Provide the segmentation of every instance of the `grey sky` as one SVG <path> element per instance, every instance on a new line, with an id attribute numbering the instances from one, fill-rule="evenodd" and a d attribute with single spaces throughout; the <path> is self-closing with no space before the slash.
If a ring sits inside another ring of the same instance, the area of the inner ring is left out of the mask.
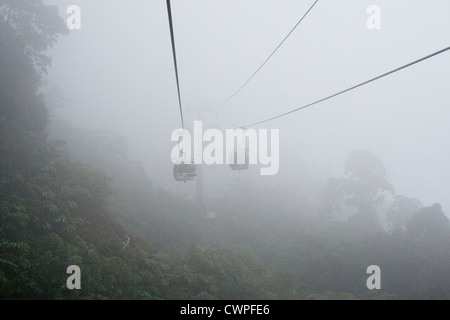
<path id="1" fill-rule="evenodd" d="M 74 4 L 81 6 L 82 27 L 61 40 L 52 51 L 53 63 L 49 73 L 50 82 L 61 87 L 72 101 L 71 106 L 60 112 L 76 126 L 97 129 L 115 130 L 129 139 L 133 157 L 143 161 L 150 177 L 156 185 L 175 189 L 181 192 L 193 185 L 175 183 L 171 175 L 170 151 L 174 145 L 170 141 L 170 133 L 180 125 L 165 0 L 46 0 L 45 3 L 57 4 L 64 18 L 67 6 Z M 280 129 L 281 155 L 280 174 L 274 177 L 254 177 L 257 181 L 287 188 L 294 187 L 304 179 L 303 165 L 318 169 L 329 168 L 329 175 L 340 175 L 347 155 L 352 149 L 367 148 L 383 160 L 397 193 L 419 198 L 426 206 L 439 201 L 448 214 L 450 210 L 448 195 L 450 188 L 450 89 L 450 52 L 439 56 L 384 79 L 314 107 L 261 126 Z M 223 119 L 239 125 L 264 119 L 319 99 L 450 45 L 450 0 L 370 0 L 320 0 L 313 11 L 248 86 L 214 114 L 204 115 L 211 126 L 227 127 Z M 310 6 L 314 1 L 284 0 L 172 0 L 172 5 L 182 94 L 188 125 L 195 117 L 188 108 L 212 105 L 222 101 L 242 84 L 256 69 Z M 378 5 L 381 9 L 381 30 L 369 31 L 366 26 L 368 5 Z"/>

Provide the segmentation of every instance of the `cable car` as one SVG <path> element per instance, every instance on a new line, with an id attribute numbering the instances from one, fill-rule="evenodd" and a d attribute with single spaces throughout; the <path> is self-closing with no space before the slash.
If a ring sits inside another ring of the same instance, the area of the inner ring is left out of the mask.
<path id="1" fill-rule="evenodd" d="M 249 167 L 249 153 L 247 148 L 238 148 L 229 154 L 229 165 L 232 170 L 236 170 L 240 171 L 243 170 L 247 170 Z M 238 162 L 242 162 L 242 158 L 244 159 L 244 163 L 240 163 Z"/>
<path id="2" fill-rule="evenodd" d="M 197 175 L 197 166 L 195 163 L 194 158 L 190 159 L 183 157 L 182 153 L 181 153 L 179 158 L 173 161 L 174 165 L 173 166 L 173 177 L 174 177 L 176 181 L 185 181 L 183 182 L 194 180 Z"/>
<path id="3" fill-rule="evenodd" d="M 197 166 L 192 159 L 191 161 L 181 160 L 175 162 L 173 169 L 173 175 L 175 180 L 178 181 L 185 181 L 183 182 L 194 180 L 197 174 Z"/>

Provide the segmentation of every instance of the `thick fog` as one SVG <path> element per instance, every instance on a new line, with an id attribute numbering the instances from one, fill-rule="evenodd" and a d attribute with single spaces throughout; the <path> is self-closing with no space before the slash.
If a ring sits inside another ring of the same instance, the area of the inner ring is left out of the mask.
<path id="1" fill-rule="evenodd" d="M 247 0 L 0 0 L 0 299 L 124 299 L 177 300 L 174 305 L 163 304 L 166 315 L 189 315 L 238 314 L 269 314 L 280 319 L 271 300 L 348 299 L 450 299 L 450 214 L 449 127 L 450 5 L 449 1 Z M 190 300 L 227 300 L 210 308 Z M 229 300 L 268 300 L 257 305 L 235 304 Z"/>
<path id="2" fill-rule="evenodd" d="M 194 120 L 203 120 L 204 127 L 226 129 L 259 121 L 304 105 L 386 72 L 448 46 L 450 2 L 444 0 L 420 1 L 365 1 L 320 1 L 290 37 L 247 86 L 225 104 L 200 114 L 198 109 L 217 105 L 238 89 L 269 55 L 311 5 L 313 1 L 277 0 L 216 1 L 198 0 L 187 1 L 172 0 L 172 9 L 183 107 L 187 127 L 191 128 Z M 206 196 L 219 192 L 232 178 L 253 179 L 253 183 L 267 185 L 287 194 L 319 193 L 323 183 L 330 177 L 342 177 L 345 160 L 352 149 L 368 149 L 383 161 L 397 194 L 420 199 L 425 206 L 439 201 L 447 214 L 449 210 L 450 171 L 448 167 L 450 155 L 450 104 L 449 81 L 450 53 L 445 53 L 392 75 L 312 107 L 256 127 L 280 129 L 280 169 L 276 176 L 260 176 L 258 170 L 236 173 L 223 164 L 205 168 Z M 165 1 L 147 0 L 47 0 L 46 3 L 59 6 L 61 17 L 67 18 L 66 7 L 75 4 L 81 8 L 81 29 L 71 31 L 69 36 L 63 37 L 50 52 L 53 62 L 47 76 L 48 88 L 60 88 L 70 102 L 52 112 L 52 116 L 69 122 L 74 126 L 87 129 L 113 131 L 127 139 L 131 158 L 141 162 L 154 186 L 173 190 L 180 194 L 193 194 L 195 183 L 174 182 L 170 154 L 175 143 L 170 141 L 172 131 L 181 127 L 166 7 Z M 381 30 L 369 30 L 366 23 L 369 16 L 366 10 L 372 4 L 381 8 Z"/>

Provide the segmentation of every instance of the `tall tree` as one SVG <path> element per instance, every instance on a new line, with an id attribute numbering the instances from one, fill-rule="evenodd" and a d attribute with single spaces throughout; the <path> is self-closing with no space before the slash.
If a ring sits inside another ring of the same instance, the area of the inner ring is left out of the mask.
<path id="1" fill-rule="evenodd" d="M 403 231 L 406 229 L 406 225 L 412 217 L 422 206 L 419 200 L 415 199 L 412 199 L 402 195 L 396 195 L 392 204 L 391 207 L 387 210 L 386 215 L 387 220 L 391 225 L 393 231 Z"/>
<path id="2" fill-rule="evenodd" d="M 325 189 L 327 198 L 329 203 L 327 209 L 331 211 L 333 207 L 342 203 L 347 206 L 355 208 L 356 212 L 349 220 L 350 223 L 360 228 L 361 232 L 367 232 L 379 229 L 379 223 L 377 213 L 377 208 L 384 200 L 384 192 L 394 193 L 394 189 L 388 180 L 388 175 L 383 163 L 380 159 L 370 152 L 365 150 L 354 150 L 349 155 L 344 166 L 346 178 L 335 179 L 331 179 L 328 183 Z"/>
<path id="3" fill-rule="evenodd" d="M 440 204 L 436 203 L 429 207 L 424 207 L 417 211 L 406 225 L 406 229 L 408 234 L 416 239 L 436 241 L 439 242 L 444 241 L 447 245 L 450 238 L 450 222 L 448 217 L 444 213 Z"/>
<path id="4" fill-rule="evenodd" d="M 3 23 L 2 28 L 7 28 L 8 32 L 13 33 L 16 38 L 21 42 L 25 49 L 24 53 L 31 59 L 34 65 L 38 70 L 45 71 L 51 62 L 51 58 L 45 54 L 46 50 L 54 45 L 60 35 L 68 34 L 68 29 L 66 28 L 62 18 L 58 14 L 58 10 L 56 6 L 52 6 L 44 5 L 42 0 L 0 0 L 0 18 Z"/>

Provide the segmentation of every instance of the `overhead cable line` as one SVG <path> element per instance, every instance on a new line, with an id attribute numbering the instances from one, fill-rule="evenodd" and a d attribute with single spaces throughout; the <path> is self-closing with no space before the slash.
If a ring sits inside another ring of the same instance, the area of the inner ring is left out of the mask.
<path id="1" fill-rule="evenodd" d="M 185 128 L 184 124 L 184 120 L 182 107 L 180 89 L 178 71 L 176 55 L 175 42 L 174 36 L 173 25 L 171 7 L 170 0 L 167 0 L 167 7 L 169 23 L 170 28 L 171 40 L 173 56 L 174 67 L 175 71 L 176 80 L 178 97 L 179 107 L 181 119 L 182 128 L 184 129 Z"/>
<path id="2" fill-rule="evenodd" d="M 283 44 L 289 37 L 305 18 L 317 3 L 320 0 L 316 0 L 313 4 L 290 31 L 275 49 L 268 57 L 259 67 L 242 86 L 238 88 L 235 92 L 219 104 L 213 107 L 219 107 L 225 104 L 241 91 L 255 76 L 264 66 L 276 52 Z"/>
<path id="3" fill-rule="evenodd" d="M 254 126 L 268 122 L 288 115 L 315 105 L 348 92 L 357 88 L 365 85 L 387 76 L 409 67 L 416 64 L 431 58 L 447 51 L 450 50 L 450 46 L 443 49 L 426 56 L 395 69 L 373 78 L 364 82 L 358 84 L 346 89 L 339 92 L 326 97 L 303 106 L 292 110 L 269 118 L 261 121 L 245 125 L 240 127 L 249 127 Z"/>

